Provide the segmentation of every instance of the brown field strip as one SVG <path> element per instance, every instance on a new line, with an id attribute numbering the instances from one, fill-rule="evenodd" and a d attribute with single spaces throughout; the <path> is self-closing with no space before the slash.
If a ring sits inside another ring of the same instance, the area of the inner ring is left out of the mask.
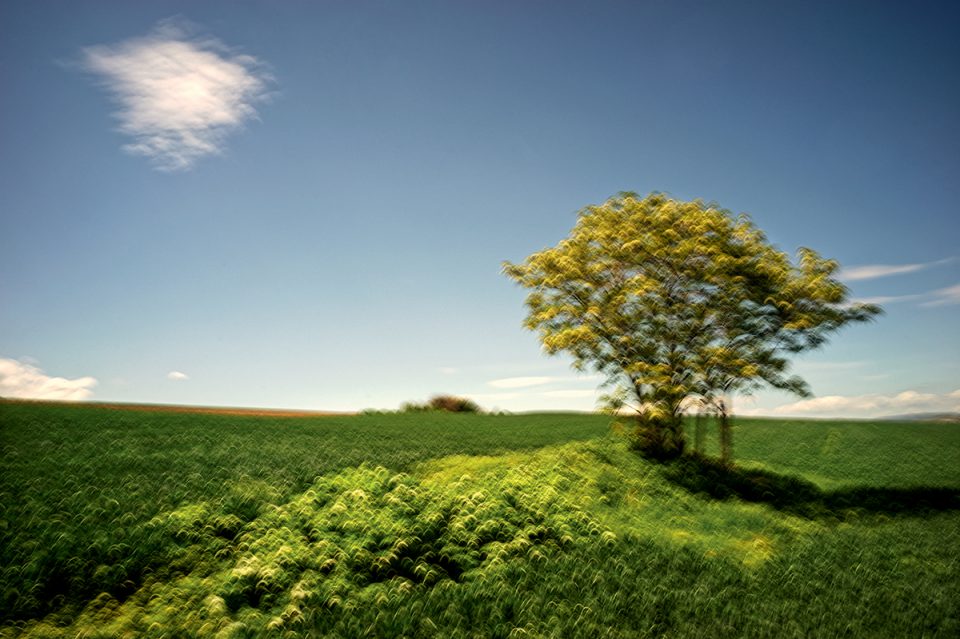
<path id="1" fill-rule="evenodd" d="M 2 398 L 0 404 L 26 404 L 55 406 L 68 404 L 72 406 L 144 412 L 157 412 L 252 416 L 287 417 L 309 417 L 354 415 L 356 412 L 340 411 L 327 411 L 246 407 L 227 407 L 151 404 L 122 403 L 118 402 L 75 402 Z"/>

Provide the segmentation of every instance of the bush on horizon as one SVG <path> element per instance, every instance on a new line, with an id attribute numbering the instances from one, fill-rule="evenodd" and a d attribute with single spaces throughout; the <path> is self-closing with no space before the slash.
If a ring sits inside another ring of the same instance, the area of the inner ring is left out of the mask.
<path id="1" fill-rule="evenodd" d="M 482 413 L 483 411 L 477 403 L 467 398 L 450 395 L 434 395 L 426 403 L 406 402 L 400 406 L 400 412 L 408 413 L 438 411 L 460 413 Z"/>

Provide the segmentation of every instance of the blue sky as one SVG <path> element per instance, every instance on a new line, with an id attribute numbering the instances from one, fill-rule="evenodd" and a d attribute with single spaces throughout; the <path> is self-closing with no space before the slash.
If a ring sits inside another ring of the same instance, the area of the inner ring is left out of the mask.
<path id="1" fill-rule="evenodd" d="M 3 2 L 0 19 L 0 394 L 81 399 L 346 410 L 390 406 L 444 391 L 472 396 L 485 406 L 516 410 L 593 408 L 597 379 L 572 373 L 566 359 L 544 357 L 534 334 L 521 329 L 524 293 L 500 274 L 500 264 L 554 244 L 570 231 L 579 209 L 624 190 L 710 200 L 752 218 L 786 252 L 806 245 L 842 262 L 855 298 L 880 300 L 888 313 L 877 322 L 844 329 L 827 347 L 795 361 L 818 397 L 810 403 L 767 391 L 735 403 L 745 413 L 857 416 L 960 408 L 960 216 L 960 50 L 956 4 L 855 3 L 255 2 L 71 2 Z"/>

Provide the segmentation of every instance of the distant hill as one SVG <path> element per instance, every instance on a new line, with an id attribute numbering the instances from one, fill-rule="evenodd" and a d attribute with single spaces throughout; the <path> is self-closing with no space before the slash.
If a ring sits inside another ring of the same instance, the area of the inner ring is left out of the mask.
<path id="1" fill-rule="evenodd" d="M 939 413 L 930 412 L 926 413 L 916 413 L 888 416 L 881 419 L 889 421 L 922 421 L 937 422 L 960 423 L 960 413 L 954 412 L 945 412 Z"/>

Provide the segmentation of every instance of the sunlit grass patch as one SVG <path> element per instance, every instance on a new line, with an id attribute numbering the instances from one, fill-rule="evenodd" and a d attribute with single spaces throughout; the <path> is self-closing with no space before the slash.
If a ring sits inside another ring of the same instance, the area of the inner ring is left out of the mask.
<path id="1" fill-rule="evenodd" d="M 149 584 L 118 609 L 114 601 L 94 601 L 76 623 L 78 628 L 97 626 L 117 632 L 150 632 L 154 623 L 199 632 L 201 628 L 223 630 L 242 617 L 246 627 L 281 629 L 301 624 L 308 611 L 354 609 L 359 597 L 403 597 L 414 589 L 450 582 L 484 579 L 490 568 L 507 561 L 545 562 L 565 548 L 580 543 L 612 544 L 617 536 L 563 494 L 572 478 L 555 464 L 573 453 L 561 454 L 510 455 L 467 461 L 461 455 L 430 464 L 426 481 L 412 475 L 390 473 L 386 468 L 362 466 L 321 478 L 304 493 L 281 505 L 260 505 L 260 515 L 233 530 L 238 521 L 234 499 L 190 505 L 154 519 L 153 525 L 164 530 L 181 545 L 175 561 L 188 573 L 163 584 Z M 439 479 L 470 466 L 473 473 L 448 483 Z M 223 559 L 213 570 L 205 559 L 212 555 Z M 230 490 L 243 493 L 242 486 Z"/>

